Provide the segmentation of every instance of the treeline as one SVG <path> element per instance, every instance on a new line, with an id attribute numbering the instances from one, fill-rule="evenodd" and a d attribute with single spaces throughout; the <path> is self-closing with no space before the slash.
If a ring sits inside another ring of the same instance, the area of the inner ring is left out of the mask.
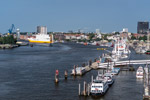
<path id="1" fill-rule="evenodd" d="M 13 36 L 14 35 L 7 35 L 9 36 L 0 37 L 0 44 L 16 44 L 16 40 L 17 41 Z"/>
<path id="2" fill-rule="evenodd" d="M 146 35 L 144 36 L 136 37 L 132 35 L 131 40 L 141 40 L 146 41 L 147 40 L 147 36 Z"/>

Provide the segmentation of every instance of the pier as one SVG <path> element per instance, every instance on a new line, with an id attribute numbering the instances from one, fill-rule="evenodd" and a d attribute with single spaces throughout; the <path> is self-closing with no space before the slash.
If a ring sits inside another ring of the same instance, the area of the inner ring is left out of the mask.
<path id="1" fill-rule="evenodd" d="M 107 63 L 109 62 L 105 63 L 99 63 L 98 68 L 107 68 L 108 65 L 118 66 L 123 65 L 136 64 L 150 64 L 150 60 L 127 60 L 125 61 L 121 61 L 111 62 Z"/>
<path id="2" fill-rule="evenodd" d="M 150 64 L 150 60 L 128 60 L 124 61 L 119 61 L 113 62 L 115 61 L 102 63 L 94 62 L 90 62 L 92 63 L 87 65 L 83 68 L 85 68 L 85 72 L 81 74 L 77 74 L 75 75 L 80 75 L 81 76 L 90 71 L 93 69 L 107 69 L 109 67 L 120 66 L 124 66 L 132 64 L 130 65 L 132 65 L 136 64 L 134 65 L 141 64 Z M 125 70 L 131 70 L 129 69 L 122 69 Z"/>

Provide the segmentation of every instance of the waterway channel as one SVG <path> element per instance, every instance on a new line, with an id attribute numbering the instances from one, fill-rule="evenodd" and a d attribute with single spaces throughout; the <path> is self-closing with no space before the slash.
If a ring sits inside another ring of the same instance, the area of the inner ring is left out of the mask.
<path id="1" fill-rule="evenodd" d="M 91 59 L 93 60 L 103 54 L 108 52 L 101 50 L 97 50 L 98 46 L 89 46 L 91 45 L 85 46 L 80 44 L 70 43 L 58 44 L 53 44 L 53 48 L 46 45 L 34 45 L 33 47 L 27 46 L 22 46 L 17 48 L 11 49 L 0 50 L 0 100 L 142 100 L 143 92 L 143 80 L 136 80 L 135 72 L 121 71 L 118 76 L 115 77 L 116 79 L 115 83 L 111 87 L 106 94 L 106 95 L 100 98 L 84 97 L 78 97 L 78 84 L 84 81 L 91 82 L 91 75 L 96 76 L 97 74 L 97 70 L 93 70 L 87 73 L 81 77 L 73 77 L 69 75 L 68 80 L 64 80 L 64 71 L 67 69 L 70 74 L 73 67 L 73 65 L 77 65 L 81 66 L 81 64 L 86 63 Z M 130 59 L 149 59 L 150 57 L 149 55 L 141 54 L 143 55 L 136 54 L 132 49 L 132 53 Z M 54 82 L 55 69 L 59 70 L 60 83 L 56 85 Z M 112 48 L 107 48 L 107 50 L 112 50 Z M 135 68 L 136 68 L 140 65 L 136 65 Z"/>

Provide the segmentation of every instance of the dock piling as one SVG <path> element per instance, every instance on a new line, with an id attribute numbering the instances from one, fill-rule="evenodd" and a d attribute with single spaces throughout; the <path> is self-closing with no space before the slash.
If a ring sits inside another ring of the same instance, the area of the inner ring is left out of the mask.
<path id="1" fill-rule="evenodd" d="M 58 83 L 59 81 L 59 71 L 57 69 L 55 72 L 55 83 Z"/>
<path id="2" fill-rule="evenodd" d="M 81 86 L 79 82 L 79 97 L 81 94 Z"/>
<path id="3" fill-rule="evenodd" d="M 67 79 L 68 73 L 66 69 L 64 73 L 65 79 Z"/>
<path id="4" fill-rule="evenodd" d="M 86 96 L 86 82 L 84 80 L 84 86 L 83 95 Z"/>
<path id="5" fill-rule="evenodd" d="M 91 77 L 91 82 L 93 82 L 93 74 Z"/>
<path id="6" fill-rule="evenodd" d="M 88 97 L 90 94 L 90 85 L 88 83 Z"/>

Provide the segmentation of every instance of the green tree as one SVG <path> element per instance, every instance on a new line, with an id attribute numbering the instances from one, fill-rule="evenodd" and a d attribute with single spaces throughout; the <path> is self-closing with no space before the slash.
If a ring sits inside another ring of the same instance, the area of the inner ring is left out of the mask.
<path id="1" fill-rule="evenodd" d="M 131 38 L 131 40 L 136 40 L 136 37 L 132 35 Z"/>
<path id="2" fill-rule="evenodd" d="M 3 44 L 15 44 L 17 40 L 12 36 L 14 35 L 9 35 L 7 36 L 1 37 L 0 39 L 0 43 Z"/>
<path id="3" fill-rule="evenodd" d="M 115 32 L 115 35 L 120 34 L 119 32 Z"/>
<path id="4" fill-rule="evenodd" d="M 92 40 L 93 38 L 94 36 L 95 38 L 95 34 L 91 33 L 89 35 L 89 40 Z"/>

